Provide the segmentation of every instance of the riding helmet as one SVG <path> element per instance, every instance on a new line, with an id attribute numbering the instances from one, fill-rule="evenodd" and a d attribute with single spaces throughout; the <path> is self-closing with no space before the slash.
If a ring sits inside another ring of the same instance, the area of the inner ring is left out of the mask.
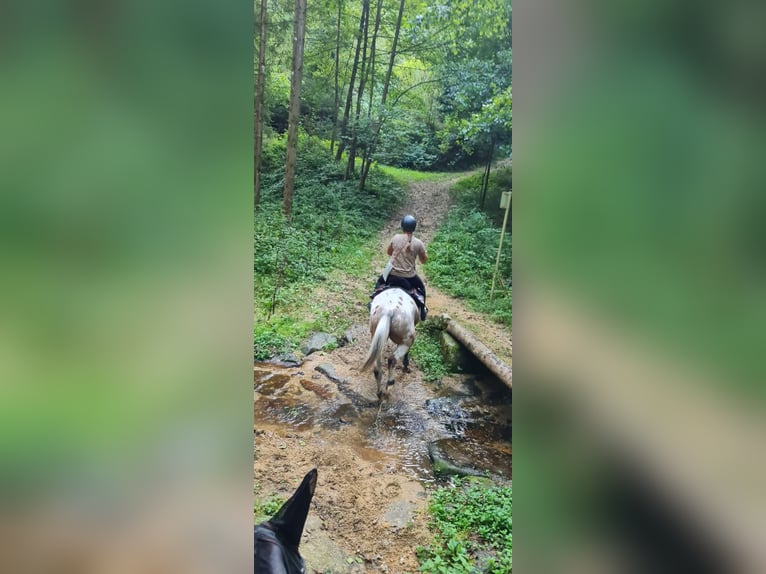
<path id="1" fill-rule="evenodd" d="M 405 215 L 401 221 L 401 226 L 403 231 L 412 233 L 415 231 L 417 223 L 415 218 L 411 215 Z"/>

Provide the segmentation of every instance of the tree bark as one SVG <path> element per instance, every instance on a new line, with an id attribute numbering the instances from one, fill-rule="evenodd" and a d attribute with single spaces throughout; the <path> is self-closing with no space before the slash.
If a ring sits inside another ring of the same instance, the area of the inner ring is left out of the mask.
<path id="1" fill-rule="evenodd" d="M 353 100 L 353 93 L 356 77 L 362 40 L 362 35 L 364 27 L 366 15 L 364 6 L 360 18 L 359 28 L 357 34 L 357 41 L 353 63 L 349 83 L 348 93 L 346 99 L 343 120 L 342 118 L 340 133 L 336 155 L 336 161 L 340 161 L 343 152 L 345 148 L 345 139 L 351 107 Z"/>
<path id="2" fill-rule="evenodd" d="M 400 0 L 394 36 L 391 49 L 388 66 L 381 95 L 381 110 L 377 121 L 374 127 L 371 141 L 365 153 L 363 160 L 358 190 L 364 190 L 369 171 L 385 113 L 385 107 L 393 68 L 395 60 L 403 13 L 405 4 L 405 0 Z"/>
<path id="3" fill-rule="evenodd" d="M 348 160 L 345 174 L 345 178 L 348 179 L 352 176 L 355 170 L 355 166 L 357 139 L 357 130 L 360 117 L 361 105 L 367 77 L 367 55 L 369 23 L 369 0 L 364 0 L 363 3 L 364 22 L 362 52 L 360 78 L 359 87 L 357 91 L 357 95 L 354 122 L 351 129 L 351 142 L 349 148 Z"/>
<path id="4" fill-rule="evenodd" d="M 373 106 L 375 79 L 376 46 L 380 25 L 383 0 L 378 0 L 377 4 L 375 21 L 374 26 L 374 30 L 371 43 L 370 56 L 370 64 L 369 68 L 370 72 L 370 85 L 369 94 L 368 113 L 367 111 L 368 118 L 371 117 Z"/>
<path id="5" fill-rule="evenodd" d="M 343 0 L 338 0 L 337 26 L 336 33 L 334 81 L 334 101 L 333 122 L 330 146 L 330 153 L 333 154 L 338 127 L 338 115 L 340 104 L 339 70 L 340 54 L 340 43 Z"/>
<path id="6" fill-rule="evenodd" d="M 488 187 L 489 179 L 494 152 L 495 145 L 494 138 L 491 141 L 489 155 L 483 176 L 482 181 L 480 193 L 480 209 L 484 209 L 486 194 Z"/>
<path id="7" fill-rule="evenodd" d="M 263 106 L 265 79 L 265 65 L 267 0 L 261 0 L 260 7 L 258 69 L 257 73 L 254 108 L 254 209 L 258 208 L 260 196 L 260 176 L 263 130 Z"/>
<path id="8" fill-rule="evenodd" d="M 291 87 L 287 145 L 285 181 L 283 201 L 283 209 L 288 222 L 292 220 L 292 201 L 293 197 L 297 151 L 297 135 L 300 112 L 300 101 L 301 81 L 303 62 L 303 53 L 305 33 L 306 0 L 295 0 L 295 14 L 293 44 L 293 53 Z"/>
<path id="9" fill-rule="evenodd" d="M 471 333 L 461 326 L 447 315 L 441 315 L 440 320 L 443 324 L 446 331 L 461 343 L 480 361 L 509 388 L 512 388 L 512 368 L 503 361 Z"/>

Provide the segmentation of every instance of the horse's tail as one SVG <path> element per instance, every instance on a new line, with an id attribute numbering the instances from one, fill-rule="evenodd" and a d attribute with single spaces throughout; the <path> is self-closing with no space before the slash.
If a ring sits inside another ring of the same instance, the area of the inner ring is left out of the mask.
<path id="1" fill-rule="evenodd" d="M 383 352 L 384 347 L 389 335 L 391 320 L 391 313 L 386 313 L 381 318 L 378 323 L 374 334 L 372 338 L 371 346 L 367 357 L 361 368 L 361 372 L 367 370 Z"/>

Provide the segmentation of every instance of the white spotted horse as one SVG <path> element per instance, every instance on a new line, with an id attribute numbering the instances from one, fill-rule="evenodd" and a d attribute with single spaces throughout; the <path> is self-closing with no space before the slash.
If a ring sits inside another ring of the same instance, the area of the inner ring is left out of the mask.
<path id="1" fill-rule="evenodd" d="M 299 544 L 317 481 L 317 469 L 312 469 L 304 478 L 301 484 L 292 496 L 271 519 L 254 527 L 254 574 L 305 574 L 305 563 L 299 552 Z"/>
<path id="2" fill-rule="evenodd" d="M 416 333 L 415 328 L 420 319 L 420 312 L 417 305 L 411 296 L 405 290 L 396 287 L 386 289 L 375 296 L 371 302 L 369 323 L 372 340 L 368 355 L 360 370 L 365 371 L 374 363 L 374 370 L 377 386 L 377 396 L 381 402 L 386 395 L 388 387 L 394 384 L 393 371 L 397 361 L 403 360 L 404 371 L 408 371 L 409 363 L 408 351 L 414 342 Z M 389 337 L 397 345 L 394 354 L 387 359 L 388 374 L 385 386 L 382 380 L 381 361 L 384 348 Z"/>

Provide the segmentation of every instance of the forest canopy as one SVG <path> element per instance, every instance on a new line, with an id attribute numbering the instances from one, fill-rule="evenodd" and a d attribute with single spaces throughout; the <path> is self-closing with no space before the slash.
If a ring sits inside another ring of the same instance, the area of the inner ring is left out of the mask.
<path id="1" fill-rule="evenodd" d="M 512 97 L 511 0 L 448 0 L 435 4 L 419 0 L 257 0 L 255 4 L 255 70 L 262 92 L 256 88 L 256 139 L 288 132 L 292 93 L 296 88 L 293 81 L 298 76 L 300 92 L 297 129 L 328 142 L 334 157 L 347 163 L 346 177 L 360 177 L 359 187 L 363 190 L 370 164 L 375 161 L 393 166 L 424 170 L 466 169 L 511 155 Z M 305 14 L 305 35 L 300 68 L 295 68 L 297 17 Z"/>

